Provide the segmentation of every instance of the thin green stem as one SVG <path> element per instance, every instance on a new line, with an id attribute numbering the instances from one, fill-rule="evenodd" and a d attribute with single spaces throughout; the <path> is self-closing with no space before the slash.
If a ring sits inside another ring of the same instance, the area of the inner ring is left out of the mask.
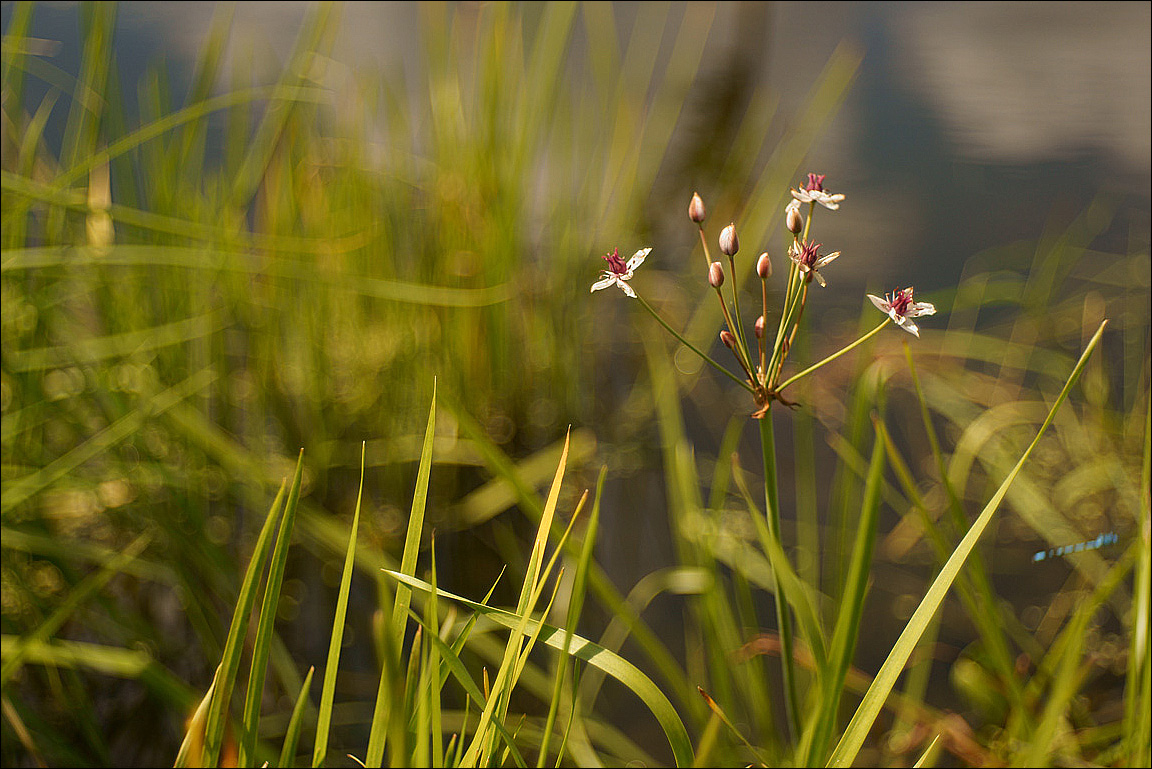
<path id="1" fill-rule="evenodd" d="M 776 392 L 780 392 L 791 384 L 850 351 L 868 340 L 874 336 L 882 329 L 891 322 L 891 318 L 887 318 L 874 329 L 844 348 L 784 381 L 779 387 L 775 388 Z"/>
<path id="2" fill-rule="evenodd" d="M 750 392 L 754 393 L 751 384 L 741 379 L 699 349 L 671 327 L 642 297 L 637 294 L 637 298 L 642 305 L 661 325 L 679 341 L 694 352 L 705 361 L 727 376 Z"/>
<path id="3" fill-rule="evenodd" d="M 799 703 L 796 682 L 793 648 L 792 623 L 782 581 L 776 577 L 776 571 L 773 567 L 776 613 L 780 640 L 782 675 L 788 726 L 793 741 L 799 736 Z M 781 534 L 774 435 L 771 409 L 759 420 L 764 468 L 766 514 L 769 532 L 784 552 Z"/>
<path id="4" fill-rule="evenodd" d="M 698 227 L 700 237 L 706 262 L 706 275 L 711 266 L 711 259 L 702 222 Z"/>
<path id="5" fill-rule="evenodd" d="M 741 366 L 745 371 L 750 380 L 753 378 L 751 363 L 745 346 L 740 335 L 738 324 L 734 322 L 722 294 L 721 289 L 717 288 L 715 290 L 721 306 L 723 315 L 728 326 L 729 331 L 732 335 L 735 341 L 733 351 Z"/>
<path id="6" fill-rule="evenodd" d="M 734 260 L 734 256 L 729 256 L 730 269 L 732 278 L 731 287 L 734 309 L 735 327 L 734 331 L 744 352 L 746 361 L 751 369 L 751 357 L 749 352 L 745 335 L 742 326 L 742 317 L 740 309 L 738 296 L 739 292 L 739 287 L 735 269 Z"/>

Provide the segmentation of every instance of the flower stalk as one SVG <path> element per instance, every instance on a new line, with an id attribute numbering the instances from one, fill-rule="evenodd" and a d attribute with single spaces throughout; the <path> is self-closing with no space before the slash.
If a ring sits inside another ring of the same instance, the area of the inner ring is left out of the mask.
<path id="1" fill-rule="evenodd" d="M 752 394 L 755 410 L 750 413 L 759 423 L 764 479 L 767 532 L 787 560 L 787 550 L 782 541 L 775 440 L 771 410 L 774 401 L 796 407 L 781 394 L 788 387 L 872 339 L 892 322 L 917 337 L 920 331 L 912 319 L 936 313 L 933 304 L 914 301 L 912 287 L 869 298 L 886 317 L 879 325 L 836 352 L 782 380 L 784 369 L 804 317 L 811 283 L 828 284 L 821 271 L 841 255 L 839 251 L 821 255 L 822 244 L 811 241 L 811 229 L 817 205 L 836 212 L 846 196 L 824 190 L 825 175 L 809 174 L 806 184 L 790 191 L 793 199 L 785 209 L 784 223 L 791 239 L 783 302 L 770 350 L 766 333 L 769 316 L 767 284 L 773 269 L 767 252 L 762 253 L 753 266 L 761 280 L 761 311 L 752 328 L 757 346 L 753 357 L 743 328 L 735 260 L 740 245 L 734 222 L 721 231 L 717 244 L 732 270 L 731 308 L 722 290 L 726 277 L 722 264 L 712 259 L 705 231 L 706 210 L 702 199 L 695 193 L 688 207 L 688 218 L 697 225 L 705 263 L 708 284 L 716 293 L 725 325 L 718 338 L 732 352 L 744 377 L 735 374 L 678 333 L 627 283 L 652 249 L 640 249 L 626 263 L 615 250 L 604 258 L 609 264 L 591 290 L 595 291 L 615 284 L 628 296 L 635 299 L 678 341 Z M 770 556 L 775 592 L 775 605 L 788 729 L 791 740 L 800 740 L 800 695 L 794 657 L 793 616 L 781 575 L 791 567 Z M 807 216 L 801 213 L 802 204 L 808 204 Z"/>

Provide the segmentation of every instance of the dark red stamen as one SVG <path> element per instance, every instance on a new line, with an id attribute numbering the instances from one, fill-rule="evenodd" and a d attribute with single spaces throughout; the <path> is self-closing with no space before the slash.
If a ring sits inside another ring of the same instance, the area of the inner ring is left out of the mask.
<path id="1" fill-rule="evenodd" d="M 609 267 L 609 271 L 617 275 L 623 275 L 627 273 L 627 266 L 625 261 L 618 255 L 618 247 L 613 252 L 601 257 L 608 262 Z"/>
<path id="2" fill-rule="evenodd" d="M 819 255 L 819 250 L 823 244 L 818 243 L 814 244 L 804 242 L 801 246 L 801 252 L 799 256 L 799 263 L 810 268 L 814 267 Z"/>
<path id="3" fill-rule="evenodd" d="M 906 315 L 913 302 L 913 296 L 911 288 L 896 291 L 890 303 L 892 309 L 897 315 L 902 317 Z"/>
<path id="4" fill-rule="evenodd" d="M 823 182 L 826 176 L 823 174 L 819 175 L 812 173 L 808 173 L 808 182 L 805 188 L 808 191 L 824 191 Z"/>

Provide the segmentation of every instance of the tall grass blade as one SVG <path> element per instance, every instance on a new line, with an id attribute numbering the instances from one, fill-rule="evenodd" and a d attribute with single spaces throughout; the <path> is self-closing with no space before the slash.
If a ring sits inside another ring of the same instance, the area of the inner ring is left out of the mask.
<path id="1" fill-rule="evenodd" d="M 1105 319 L 1088 344 L 1032 442 L 992 497 L 941 570 L 913 615 L 885 661 L 833 752 L 827 765 L 834 767 L 846 767 L 852 764 L 870 729 L 923 632 L 927 627 L 968 556 L 987 527 L 1009 488 L 1054 418 L 1057 410 L 1067 397 L 1101 338 L 1107 323 Z"/>
<path id="2" fill-rule="evenodd" d="M 214 682 L 215 690 L 205 723 L 203 765 L 216 766 L 225 729 L 228 708 L 241 657 L 261 574 L 268 557 L 277 523 L 280 518 L 284 493 L 282 488 L 274 500 L 258 538 L 243 581 L 234 611 L 217 676 Z"/>
<path id="3" fill-rule="evenodd" d="M 836 722 L 843 686 L 858 640 L 879 516 L 880 490 L 885 463 L 885 451 L 882 431 L 876 427 L 873 449 L 866 482 L 862 507 L 846 581 L 839 606 L 829 654 L 829 667 L 823 680 L 823 694 L 817 714 L 814 738 L 807 750 L 803 763 L 810 766 L 817 764 L 827 751 L 827 744 Z M 879 417 L 874 414 L 873 423 L 879 423 Z"/>
<path id="4" fill-rule="evenodd" d="M 242 729 L 237 761 L 240 766 L 245 766 L 254 759 L 259 726 L 260 708 L 263 697 L 266 669 L 273 638 L 275 622 L 285 567 L 299 501 L 303 467 L 303 453 L 301 449 L 287 500 L 284 515 L 272 556 L 259 616 L 259 620 L 252 652 L 252 658 L 242 723 Z M 274 505 L 278 506 L 284 493 L 283 483 Z"/>
<path id="5" fill-rule="evenodd" d="M 692 748 L 687 732 L 677 713 L 660 688 L 638 669 L 624 658 L 574 633 L 568 654 L 600 669 L 632 691 L 652 712 L 665 732 L 677 766 L 690 766 L 692 762 Z M 524 623 L 524 618 L 513 612 L 481 604 L 440 589 L 438 595 L 461 604 L 508 628 L 524 627 L 531 632 L 541 622 L 531 619 Z M 545 624 L 540 631 L 540 641 L 560 651 L 564 648 L 566 630 Z M 431 586 L 421 580 L 389 570 L 384 571 L 393 578 L 425 593 L 431 592 Z"/>
<path id="6" fill-rule="evenodd" d="M 414 575 L 422 535 L 432 458 L 436 418 L 436 382 L 434 379 L 432 400 L 429 411 L 424 439 L 421 450 L 416 483 L 401 562 L 400 571 Z M 371 766 L 379 766 L 382 762 L 388 730 L 391 683 L 387 674 L 388 661 L 382 660 L 383 667 L 375 704 L 366 757 L 366 763 Z M 412 592 L 404 585 L 397 587 L 393 610 L 389 625 L 385 632 L 390 634 L 394 655 L 399 655 L 403 647 L 407 616 Z"/>
<path id="7" fill-rule="evenodd" d="M 308 703 L 310 688 L 315 668 L 311 665 L 295 702 L 285 735 L 279 761 L 277 765 L 281 769 L 292 766 L 295 757 L 302 728 L 303 718 Z M 244 762 L 240 762 L 239 766 L 244 766 Z"/>
<path id="8" fill-rule="evenodd" d="M 223 664 L 217 667 L 212 681 L 206 693 L 199 703 L 190 720 L 174 763 L 174 767 L 199 766 L 206 766 L 203 756 L 205 730 L 208 711 L 213 700 Z"/>
<path id="9" fill-rule="evenodd" d="M 326 757 L 331 723 L 336 677 L 339 670 L 339 661 L 342 644 L 356 550 L 358 526 L 362 502 L 364 471 L 364 457 L 366 444 L 362 444 L 360 483 L 355 510 L 343 570 L 331 636 L 319 709 L 312 765 L 313 769 L 320 766 Z"/>

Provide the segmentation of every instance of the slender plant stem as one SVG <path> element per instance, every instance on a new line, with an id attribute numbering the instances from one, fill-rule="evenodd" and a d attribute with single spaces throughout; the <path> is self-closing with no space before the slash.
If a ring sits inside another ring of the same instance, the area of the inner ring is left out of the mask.
<path id="1" fill-rule="evenodd" d="M 791 384 L 850 351 L 868 340 L 874 336 L 882 329 L 892 321 L 887 317 L 884 321 L 871 331 L 844 348 L 784 381 L 776 390 L 778 393 Z"/>
<path id="2" fill-rule="evenodd" d="M 733 320 L 722 294 L 721 289 L 717 288 L 715 290 L 722 309 L 722 312 L 728 326 L 729 331 L 732 335 L 734 339 L 734 345 L 733 352 L 741 366 L 751 380 L 753 377 L 751 363 L 739 332 L 739 326 Z"/>
<path id="3" fill-rule="evenodd" d="M 791 737 L 794 741 L 799 735 L 799 706 L 793 652 L 792 622 L 782 583 L 773 567 L 777 621 L 780 638 L 781 661 L 787 720 Z M 784 552 L 782 543 L 778 495 L 775 448 L 771 409 L 759 420 L 764 468 L 765 499 L 769 532 Z"/>
<path id="4" fill-rule="evenodd" d="M 754 393 L 751 384 L 741 379 L 699 349 L 671 327 L 642 297 L 637 294 L 637 298 L 642 305 L 664 328 L 683 344 L 693 351 L 705 361 L 752 393 Z"/>
<path id="5" fill-rule="evenodd" d="M 729 256 L 729 260 L 731 275 L 731 288 L 733 299 L 735 326 L 734 331 L 745 353 L 745 359 L 751 366 L 751 359 L 742 325 L 742 319 L 738 297 L 739 291 L 739 286 L 736 274 L 733 256 Z"/>
<path id="6" fill-rule="evenodd" d="M 706 262 L 706 276 L 711 267 L 711 261 L 710 252 L 708 247 L 706 238 L 702 222 L 698 227 L 704 255 Z"/>

